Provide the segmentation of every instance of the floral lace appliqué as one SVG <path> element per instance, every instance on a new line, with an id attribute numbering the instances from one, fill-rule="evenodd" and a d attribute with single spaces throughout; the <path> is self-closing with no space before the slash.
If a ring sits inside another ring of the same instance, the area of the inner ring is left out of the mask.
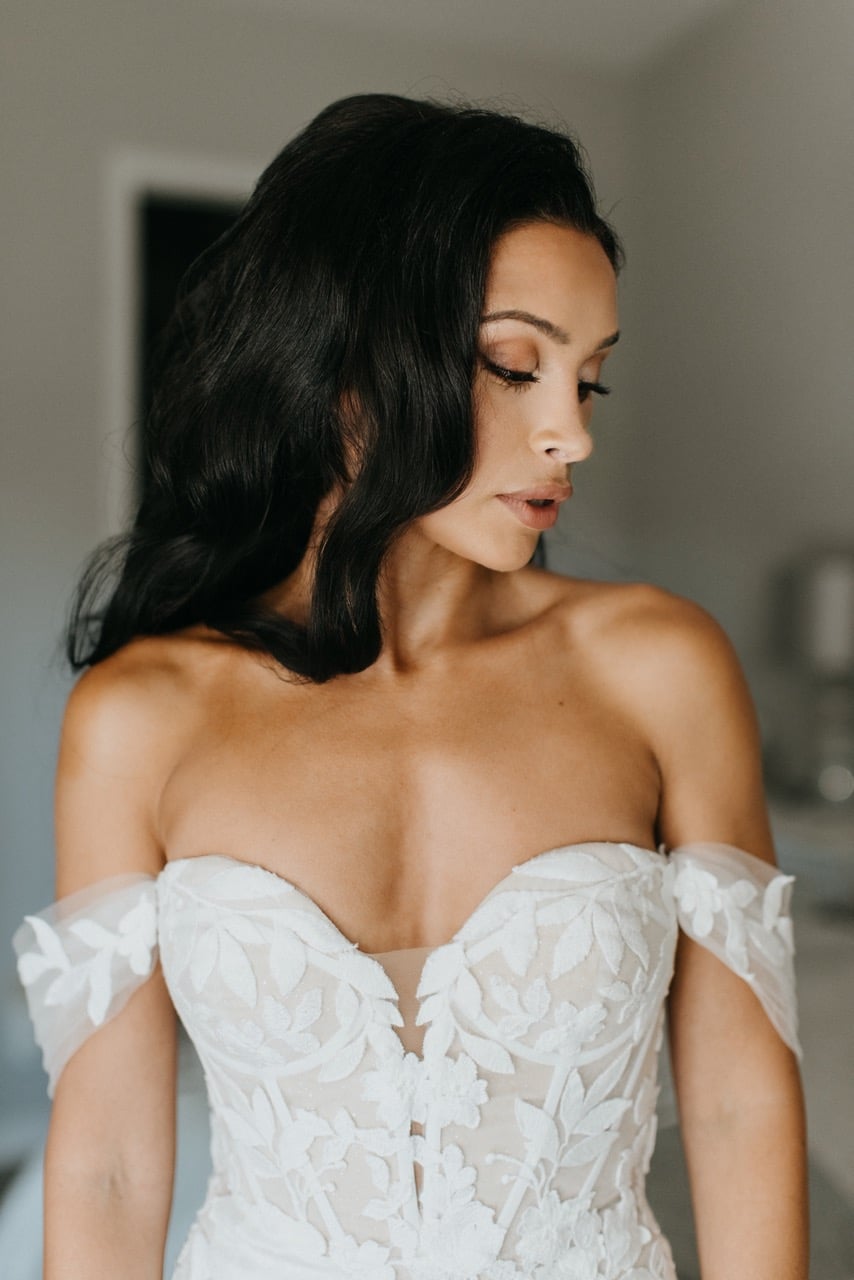
<path id="1" fill-rule="evenodd" d="M 271 1280 L 279 1275 L 404 1280 L 675 1280 L 672 1257 L 642 1191 L 656 1136 L 657 1062 L 679 926 L 710 947 L 750 983 L 785 1036 L 793 1040 L 792 940 L 786 878 L 741 851 L 657 850 L 604 842 L 555 849 L 519 865 L 494 888 L 450 942 L 429 952 L 418 981 L 416 1024 L 425 1028 L 421 1053 L 404 1049 L 400 995 L 380 963 L 349 942 L 308 896 L 272 872 L 214 854 L 171 863 L 155 882 L 145 877 L 59 920 L 31 916 L 21 937 L 20 969 L 37 1021 L 59 1029 L 62 1050 L 45 1050 L 55 1074 L 76 1042 L 109 1017 L 152 970 L 158 948 L 169 992 L 203 1062 L 211 1109 L 214 1175 L 173 1280 Z"/>

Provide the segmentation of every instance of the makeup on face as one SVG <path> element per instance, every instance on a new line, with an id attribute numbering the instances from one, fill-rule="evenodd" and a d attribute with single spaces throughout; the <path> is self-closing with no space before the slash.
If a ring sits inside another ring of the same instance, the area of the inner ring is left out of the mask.
<path id="1" fill-rule="evenodd" d="M 562 504 L 571 497 L 570 468 L 587 458 L 594 447 L 589 427 L 595 396 L 609 394 L 601 379 L 603 363 L 618 337 L 614 271 L 599 244 L 590 237 L 563 226 L 539 224 L 512 229 L 496 243 L 492 256 L 479 329 L 474 386 L 477 465 L 467 489 L 454 502 L 424 518 L 422 528 L 439 544 L 497 570 L 526 564 L 535 535 L 556 525 Z"/>
<path id="2" fill-rule="evenodd" d="M 559 503 L 555 500 L 541 500 L 521 499 L 508 495 L 501 494 L 498 498 L 522 524 L 529 528 L 541 531 L 553 527 L 557 521 L 559 513 Z"/>
<path id="3" fill-rule="evenodd" d="M 508 385 L 519 387 L 539 381 L 538 370 L 540 355 L 535 339 L 516 333 L 493 332 L 488 332 L 481 349 L 481 359 L 485 368 Z M 481 326 L 489 326 L 501 321 L 511 320 L 530 326 L 562 346 L 568 346 L 572 343 L 568 333 L 548 319 L 527 312 L 510 310 L 484 315 Z M 599 369 L 604 358 L 619 339 L 619 330 L 603 339 L 589 360 L 584 362 Z M 582 402 L 591 394 L 608 395 L 611 389 L 599 382 L 598 378 L 579 378 L 579 395 Z"/>
<path id="4" fill-rule="evenodd" d="M 544 429 L 549 422 L 562 425 L 564 412 L 581 415 L 580 423 L 588 423 L 594 395 L 606 396 L 610 390 L 601 380 L 602 364 L 620 336 L 617 330 L 608 332 L 608 320 L 615 316 L 608 293 L 601 290 L 601 264 L 595 252 L 588 266 L 590 242 L 549 229 L 531 228 L 507 239 L 495 255 L 480 332 L 479 362 L 486 385 L 496 389 L 489 399 L 494 422 L 517 423 L 534 448 L 520 452 L 518 481 L 511 491 L 494 495 L 519 523 L 538 532 L 555 526 L 561 505 L 572 494 L 565 463 L 585 457 L 580 445 L 570 444 L 573 429 L 556 425 L 553 434 L 555 446 L 548 447 L 551 436 Z M 505 414 L 500 388 L 520 398 L 520 408 Z M 578 263 L 578 249 L 583 260 L 579 269 L 570 264 L 568 274 L 561 269 L 567 261 L 568 240 L 572 259 Z M 594 331 L 599 311 L 603 319 L 599 335 Z M 529 310 L 528 298 L 538 297 L 539 305 Z M 543 446 L 537 450 L 537 434 L 542 436 Z M 567 396 L 578 398 L 574 410 Z M 560 458 L 561 475 L 554 472 Z M 512 305 L 515 292 L 520 305 Z"/>

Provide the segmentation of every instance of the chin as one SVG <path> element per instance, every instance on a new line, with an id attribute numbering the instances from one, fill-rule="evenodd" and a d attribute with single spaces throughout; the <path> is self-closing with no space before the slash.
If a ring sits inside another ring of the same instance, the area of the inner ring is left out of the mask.
<path id="1" fill-rule="evenodd" d="M 491 571 L 502 573 L 514 572 L 528 566 L 537 546 L 537 537 L 519 539 L 512 544 L 494 542 L 490 545 L 455 549 L 457 553 Z"/>
<path id="2" fill-rule="evenodd" d="M 444 510 L 420 519 L 421 532 L 437 545 L 462 559 L 499 573 L 515 572 L 528 565 L 536 549 L 539 533 L 519 527 L 518 531 L 508 529 L 504 521 L 498 528 L 485 521 L 478 527 L 475 520 L 455 520 L 452 527 L 449 521 L 435 519 L 444 514 Z"/>

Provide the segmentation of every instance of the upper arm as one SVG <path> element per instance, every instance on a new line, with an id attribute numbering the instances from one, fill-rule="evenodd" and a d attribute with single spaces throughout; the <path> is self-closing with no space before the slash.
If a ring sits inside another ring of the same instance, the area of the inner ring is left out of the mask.
<path id="1" fill-rule="evenodd" d="M 775 865 L 776 860 L 764 789 L 759 725 L 749 688 L 732 643 L 715 619 L 698 605 L 656 588 L 649 588 L 636 623 L 637 689 L 661 777 L 656 836 L 670 848 L 702 840 L 731 844 Z M 668 1022 L 673 1069 L 683 1131 L 792 1096 L 798 1072 L 794 1055 L 781 1039 L 749 985 L 706 948 L 680 931 L 668 1004 Z"/>
<path id="2" fill-rule="evenodd" d="M 657 819 L 658 837 L 672 848 L 691 841 L 713 840 L 732 844 L 772 863 L 776 861 L 764 790 L 759 725 L 751 694 L 733 645 L 722 627 L 708 612 L 692 602 L 662 591 L 648 621 L 642 674 L 649 713 L 649 732 L 660 771 L 661 789 Z"/>
<path id="3" fill-rule="evenodd" d="M 64 717 L 57 768 L 55 799 L 56 883 L 58 899 L 122 873 L 139 872 L 156 877 L 164 862 L 156 831 L 157 799 L 169 762 L 163 734 L 162 702 L 156 676 L 136 654 L 120 654 L 87 672 L 73 689 Z M 67 1190 L 72 1179 L 143 1189 L 155 1189 L 158 1216 L 168 1204 L 173 1164 L 176 1037 L 175 1017 L 158 964 L 114 1018 L 92 1032 L 63 1068 L 56 1088 L 47 1150 L 46 1191 L 49 1206 L 54 1193 Z"/>
<path id="4" fill-rule="evenodd" d="M 680 928 L 668 1001 L 668 1030 L 681 1133 L 690 1183 L 700 1265 L 704 1276 L 767 1275 L 806 1276 L 808 1234 L 805 1109 L 796 1056 L 776 1029 L 751 986 L 708 947 Z M 716 621 L 699 606 L 657 589 L 648 589 L 634 625 L 637 655 L 637 692 L 661 778 L 656 836 L 670 848 L 705 843 L 731 845 L 776 866 L 763 782 L 759 725 L 749 689 L 731 642 Z M 754 922 L 764 930 L 764 912 Z"/>
<path id="5" fill-rule="evenodd" d="M 157 804 L 167 764 L 162 720 L 159 712 L 156 680 L 145 664 L 121 653 L 86 672 L 76 684 L 67 703 L 60 738 L 55 790 L 56 891 L 58 898 L 112 875 L 133 871 L 156 875 L 165 862 L 156 831 Z"/>

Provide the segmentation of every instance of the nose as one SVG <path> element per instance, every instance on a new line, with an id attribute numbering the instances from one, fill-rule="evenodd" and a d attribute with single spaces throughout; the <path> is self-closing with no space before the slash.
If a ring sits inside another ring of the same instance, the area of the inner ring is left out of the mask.
<path id="1" fill-rule="evenodd" d="M 577 461 L 578 457 L 563 449 L 556 447 L 550 447 L 545 450 L 555 461 L 566 463 Z"/>
<path id="2" fill-rule="evenodd" d="M 586 428 L 579 423 L 561 430 L 545 433 L 540 437 L 539 446 L 556 462 L 570 464 L 584 461 L 593 451 L 593 440 Z"/>
<path id="3" fill-rule="evenodd" d="M 580 401 L 575 380 L 569 392 L 561 384 L 557 384 L 553 395 L 541 401 L 536 410 L 536 419 L 532 426 L 529 443 L 537 454 L 545 452 L 553 462 L 566 465 L 583 461 L 592 453 L 594 443 L 588 428 L 591 415 L 589 403 Z"/>

